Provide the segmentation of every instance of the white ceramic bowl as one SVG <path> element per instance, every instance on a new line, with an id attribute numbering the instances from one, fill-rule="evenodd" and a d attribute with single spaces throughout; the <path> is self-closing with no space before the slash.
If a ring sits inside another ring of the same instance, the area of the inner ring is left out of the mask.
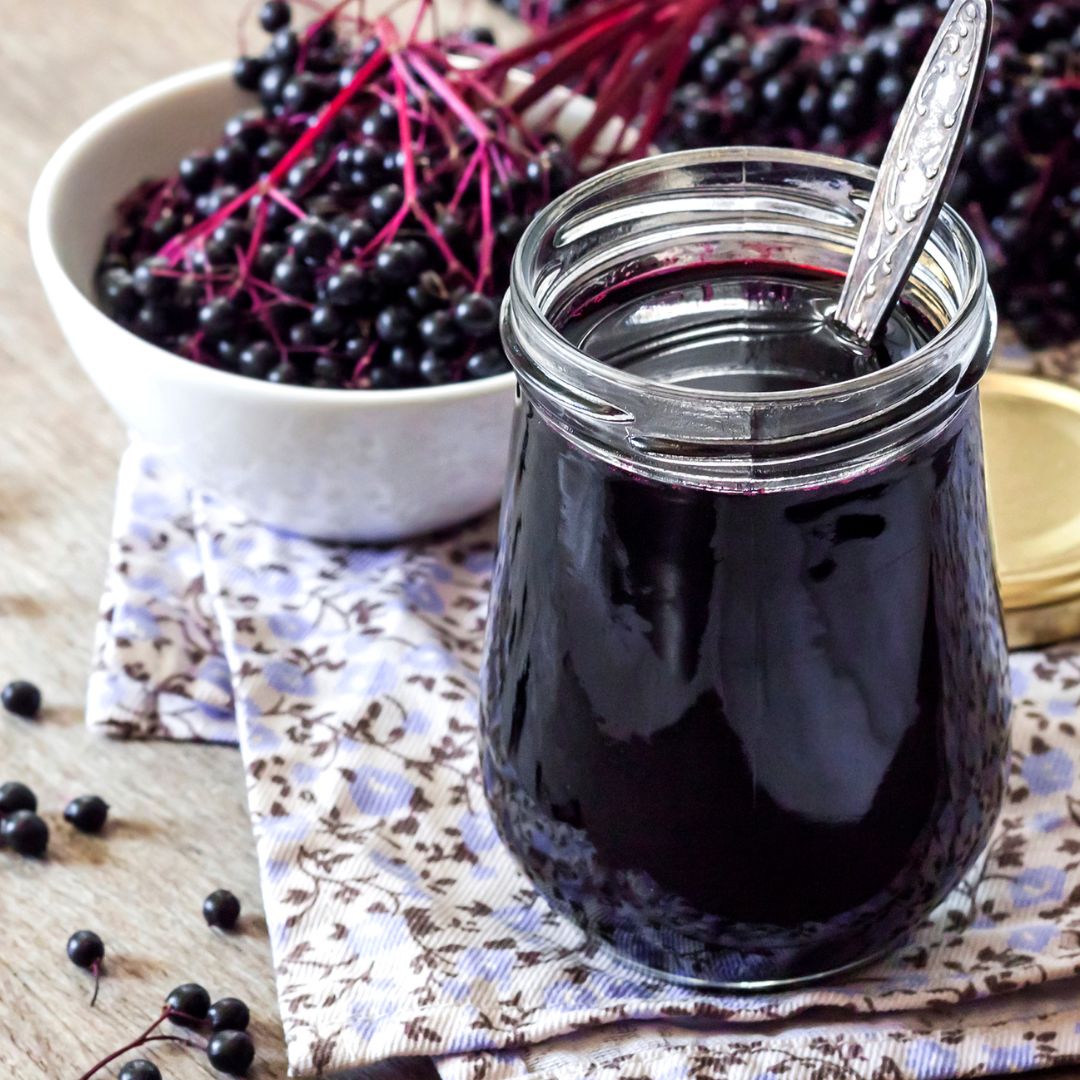
<path id="1" fill-rule="evenodd" d="M 233 86 L 228 63 L 204 67 L 160 82 L 123 98 L 88 121 L 66 140 L 46 166 L 35 189 L 30 210 L 30 237 L 34 261 L 53 311 L 81 366 L 131 432 L 172 458 L 191 481 L 260 520 L 284 530 L 329 539 L 388 541 L 461 522 L 497 503 L 503 479 L 514 395 L 513 374 L 445 387 L 372 392 L 324 390 L 268 384 L 198 365 L 143 341 L 108 318 L 93 301 L 92 279 L 115 204 L 138 180 L 171 172 L 184 152 L 216 143 L 225 119 L 252 104 L 252 98 Z M 563 128 L 583 123 L 582 101 L 563 111 Z"/>

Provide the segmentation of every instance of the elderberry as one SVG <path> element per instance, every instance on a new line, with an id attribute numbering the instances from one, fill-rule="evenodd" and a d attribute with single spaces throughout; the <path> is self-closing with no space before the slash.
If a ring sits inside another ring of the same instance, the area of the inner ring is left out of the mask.
<path id="1" fill-rule="evenodd" d="M 166 1007 L 183 1015 L 170 1017 L 179 1026 L 191 1027 L 196 1026 L 207 1018 L 211 1002 L 208 992 L 201 985 L 190 983 L 178 986 L 169 993 L 165 1000 Z"/>
<path id="2" fill-rule="evenodd" d="M 49 829 L 44 820 L 31 810 L 19 810 L 4 817 L 0 823 L 0 841 L 18 854 L 28 857 L 40 857 L 45 854 L 49 839 Z"/>
<path id="3" fill-rule="evenodd" d="M 665 149 L 741 143 L 820 149 L 872 164 L 879 163 L 887 134 L 939 22 L 931 3 L 900 4 L 881 0 L 810 0 L 794 6 L 785 0 L 762 0 L 756 5 L 741 2 L 705 17 L 690 40 L 690 55 L 667 105 L 667 117 L 657 140 Z M 1080 181 L 1080 87 L 1075 81 L 1080 30 L 1080 9 L 1052 1 L 1010 0 L 997 8 L 985 83 L 966 152 L 949 199 L 967 214 L 987 253 L 992 285 L 999 298 L 1020 294 L 1003 305 L 1031 345 L 1066 339 L 1080 332 L 1074 301 L 1059 284 L 1080 258 L 1080 230 L 1071 229 L 1064 206 L 1066 193 Z M 1034 185 L 1038 193 L 1019 211 L 1007 207 L 1013 192 Z M 792 34 L 788 22 L 814 28 L 813 37 Z"/>
<path id="4" fill-rule="evenodd" d="M 250 1012 L 248 1006 L 240 999 L 229 997 L 214 1002 L 209 1009 L 208 1017 L 213 1031 L 222 1031 L 226 1030 L 241 1031 L 246 1030 L 250 1022 Z"/>
<path id="5" fill-rule="evenodd" d="M 227 890 L 215 890 L 204 900 L 202 909 L 205 920 L 209 926 L 226 930 L 230 930 L 234 928 L 239 918 L 241 910 L 240 902 L 235 895 Z"/>
<path id="6" fill-rule="evenodd" d="M 118 1080 L 162 1080 L 162 1074 L 156 1065 L 145 1059 L 136 1059 L 125 1064 L 120 1071 Z"/>
<path id="7" fill-rule="evenodd" d="M 21 811 L 35 812 L 37 808 L 37 799 L 33 791 L 26 785 L 20 782 L 12 781 L 0 785 L 0 818 Z"/>
<path id="8" fill-rule="evenodd" d="M 466 372 L 469 378 L 474 379 L 485 378 L 510 371 L 510 365 L 501 348 L 495 346 L 480 350 L 469 357 L 466 363 Z"/>
<path id="9" fill-rule="evenodd" d="M 233 1075 L 242 1076 L 246 1074 L 255 1057 L 255 1048 L 252 1039 L 245 1031 L 225 1030 L 212 1034 L 207 1047 L 207 1053 L 210 1064 L 217 1070 Z"/>
<path id="10" fill-rule="evenodd" d="M 97 795 L 87 795 L 78 797 L 70 801 L 64 811 L 64 819 L 80 832 L 91 834 L 101 832 L 106 822 L 109 808 L 107 803 Z"/>
<path id="11" fill-rule="evenodd" d="M 289 25 L 292 16 L 290 5 L 284 0 L 266 0 L 259 12 L 259 23 L 267 33 L 273 33 Z"/>
<path id="12" fill-rule="evenodd" d="M 70 961 L 77 966 L 86 970 L 90 970 L 104 958 L 105 950 L 104 943 L 98 934 L 89 930 L 80 930 L 71 935 L 67 943 L 67 954 Z"/>
<path id="13" fill-rule="evenodd" d="M 556 138 L 520 139 L 516 119 L 505 105 L 467 106 L 495 138 L 499 156 L 481 185 L 474 124 L 466 121 L 457 102 L 424 78 L 410 80 L 404 90 L 407 113 L 399 109 L 397 77 L 371 22 L 334 12 L 304 28 L 285 0 L 267 0 L 258 11 L 259 24 L 270 37 L 266 47 L 236 61 L 234 79 L 258 107 L 241 108 L 225 122 L 219 144 L 186 153 L 171 180 L 149 182 L 125 200 L 94 279 L 104 309 L 112 318 L 154 344 L 220 370 L 276 383 L 342 388 L 411 387 L 463 380 L 498 366 L 469 360 L 494 346 L 499 296 L 507 284 L 512 253 L 529 219 L 578 175 L 568 152 Z M 423 59 L 451 83 L 461 78 L 437 50 L 451 44 L 487 45 L 491 33 L 477 29 L 425 48 Z M 332 116 L 323 107 L 367 65 L 371 79 L 355 97 L 338 99 Z M 402 41 L 400 59 L 410 64 L 409 42 Z M 462 100 L 483 99 L 469 87 Z"/>
<path id="14" fill-rule="evenodd" d="M 0 702 L 7 711 L 26 719 L 34 719 L 40 711 L 42 701 L 40 691 L 34 684 L 24 680 L 16 680 L 7 684 L 0 693 Z"/>
<path id="15" fill-rule="evenodd" d="M 454 318 L 463 331 L 470 336 L 483 336 L 494 331 L 497 324 L 498 313 L 494 302 L 487 296 L 473 292 L 461 298 L 454 308 Z"/>

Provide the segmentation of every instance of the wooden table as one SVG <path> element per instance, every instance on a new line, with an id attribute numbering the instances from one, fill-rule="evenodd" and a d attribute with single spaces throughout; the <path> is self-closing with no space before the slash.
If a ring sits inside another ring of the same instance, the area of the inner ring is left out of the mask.
<path id="1" fill-rule="evenodd" d="M 251 1004 L 259 1056 L 253 1078 L 284 1077 L 285 1057 L 239 755 L 232 750 L 200 746 L 111 742 L 83 728 L 83 697 L 105 560 L 116 466 L 125 441 L 122 429 L 75 364 L 47 308 L 31 265 L 25 226 L 32 185 L 49 154 L 74 127 L 112 100 L 153 80 L 197 64 L 234 55 L 241 0 L 186 0 L 181 6 L 158 0 L 56 0 L 45 7 L 33 3 L 6 4 L 0 50 L 4 104 L 0 119 L 0 683 L 21 676 L 39 684 L 48 705 L 39 723 L 27 723 L 0 712 L 0 782 L 17 778 L 32 786 L 53 832 L 49 858 L 41 863 L 0 852 L 0 1077 L 22 1080 L 74 1080 L 92 1063 L 125 1043 L 157 1015 L 163 995 L 180 982 L 199 981 L 215 995 L 236 994 Z M 100 932 L 109 952 L 98 1007 L 88 1008 L 91 979 L 65 959 L 68 935 L 84 927 Z M 112 804 L 113 822 L 103 838 L 80 837 L 61 821 L 67 799 L 92 791 Z M 240 933 L 209 932 L 201 916 L 201 899 L 219 886 L 235 890 L 245 906 Z M 199 1053 L 169 1046 L 151 1054 L 169 1080 L 218 1077 Z M 483 22 L 499 21 L 480 5 L 474 5 Z"/>

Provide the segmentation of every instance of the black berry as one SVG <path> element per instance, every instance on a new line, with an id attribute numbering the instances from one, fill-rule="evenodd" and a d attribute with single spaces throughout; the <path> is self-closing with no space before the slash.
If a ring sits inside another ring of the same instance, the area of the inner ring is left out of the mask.
<path id="1" fill-rule="evenodd" d="M 67 944 L 67 954 L 71 962 L 82 969 L 90 970 L 103 959 L 105 952 L 104 943 L 98 934 L 89 930 L 80 930 L 71 935 Z"/>
<path id="2" fill-rule="evenodd" d="M 233 77 L 238 86 L 246 90 L 253 91 L 258 89 L 261 78 L 265 69 L 265 63 L 256 57 L 242 56 L 235 61 L 233 69 Z"/>
<path id="3" fill-rule="evenodd" d="M 398 305 L 389 305 L 379 312 L 375 322 L 376 332 L 380 339 L 390 344 L 404 344 L 411 335 L 415 324 L 415 318 L 413 314 L 408 308 Z"/>
<path id="4" fill-rule="evenodd" d="M 504 373 L 510 370 L 510 366 L 501 347 L 494 346 L 479 351 L 471 355 L 466 362 L 466 372 L 470 379 L 484 378 Z"/>
<path id="5" fill-rule="evenodd" d="M 329 226 L 318 220 L 304 221 L 294 227 L 289 237 L 297 257 L 306 263 L 313 264 L 322 262 L 335 247 L 335 237 Z"/>
<path id="6" fill-rule="evenodd" d="M 252 378 L 264 379 L 279 360 L 279 355 L 277 349 L 267 341 L 260 341 L 252 344 L 240 352 L 237 361 L 237 370 L 239 374 Z"/>
<path id="7" fill-rule="evenodd" d="M 212 1004 L 208 1014 L 208 1018 L 214 1031 L 230 1030 L 235 1031 L 245 1031 L 250 1023 L 250 1012 L 248 1006 L 240 999 L 230 997 L 221 999 Z"/>
<path id="8" fill-rule="evenodd" d="M 468 293 L 454 307 L 454 318 L 463 331 L 470 336 L 482 336 L 492 332 L 496 327 L 498 315 L 496 305 L 492 299 L 479 293 Z"/>
<path id="9" fill-rule="evenodd" d="M 35 813 L 28 810 L 21 810 L 5 817 L 0 824 L 0 839 L 18 854 L 29 857 L 38 857 L 43 856 L 48 846 L 49 834 L 48 827 L 44 820 Z"/>
<path id="10" fill-rule="evenodd" d="M 35 795 L 29 787 L 22 783 L 13 781 L 0 785 L 0 818 L 21 811 L 35 812 L 37 808 L 37 800 Z"/>
<path id="11" fill-rule="evenodd" d="M 426 345 L 437 352 L 448 354 L 461 348 L 461 332 L 453 316 L 447 310 L 437 310 L 426 315 L 421 319 L 418 327 L 420 336 Z"/>
<path id="12" fill-rule="evenodd" d="M 145 1059 L 136 1059 L 125 1064 L 120 1071 L 118 1080 L 162 1080 L 162 1074 L 156 1065 Z"/>
<path id="13" fill-rule="evenodd" d="M 16 680 L 7 684 L 0 695 L 0 701 L 8 712 L 29 719 L 36 717 L 40 710 L 42 701 L 40 690 L 33 684 L 24 680 Z"/>
<path id="14" fill-rule="evenodd" d="M 246 1032 L 228 1030 L 215 1033 L 210 1039 L 207 1050 L 208 1059 L 215 1069 L 233 1075 L 244 1076 L 254 1059 L 255 1051 L 254 1044 L 251 1038 Z"/>
<path id="15" fill-rule="evenodd" d="M 288 25 L 291 20 L 291 10 L 289 4 L 283 0 L 267 0 L 260 9 L 259 16 L 260 25 L 268 33 L 273 33 Z"/>
<path id="16" fill-rule="evenodd" d="M 66 821 L 78 830 L 85 833 L 99 833 L 104 826 L 107 818 L 109 808 L 107 803 L 96 795 L 79 796 L 69 802 L 64 812 L 64 817 Z"/>
<path id="17" fill-rule="evenodd" d="M 240 314 L 233 300 L 223 295 L 212 299 L 199 310 L 198 315 L 199 325 L 203 332 L 212 337 L 221 337 L 230 333 L 238 326 Z"/>
<path id="18" fill-rule="evenodd" d="M 207 1018 L 211 1002 L 208 992 L 199 984 L 189 983 L 180 985 L 170 992 L 165 1001 L 168 1008 L 183 1015 L 171 1017 L 174 1023 L 187 1027 L 194 1027 Z"/>
<path id="19" fill-rule="evenodd" d="M 193 194 L 200 194 L 208 190 L 213 182 L 215 174 L 215 165 L 211 156 L 203 153 L 194 153 L 182 159 L 179 164 L 179 173 L 181 181 L 187 190 Z"/>
<path id="20" fill-rule="evenodd" d="M 234 928 L 239 918 L 241 910 L 240 902 L 234 894 L 227 890 L 221 889 L 214 892 L 207 896 L 203 903 L 203 915 L 208 925 L 225 930 L 230 930 Z"/>

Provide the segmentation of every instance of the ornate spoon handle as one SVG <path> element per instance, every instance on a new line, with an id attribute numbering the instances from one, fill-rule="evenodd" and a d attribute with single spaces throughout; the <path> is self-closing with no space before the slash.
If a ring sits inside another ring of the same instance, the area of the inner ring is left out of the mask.
<path id="1" fill-rule="evenodd" d="M 954 0 L 919 70 L 890 139 L 867 208 L 835 317 L 859 338 L 870 341 L 885 322 L 924 246 L 951 184 L 973 113 L 987 55 L 992 0 Z"/>

